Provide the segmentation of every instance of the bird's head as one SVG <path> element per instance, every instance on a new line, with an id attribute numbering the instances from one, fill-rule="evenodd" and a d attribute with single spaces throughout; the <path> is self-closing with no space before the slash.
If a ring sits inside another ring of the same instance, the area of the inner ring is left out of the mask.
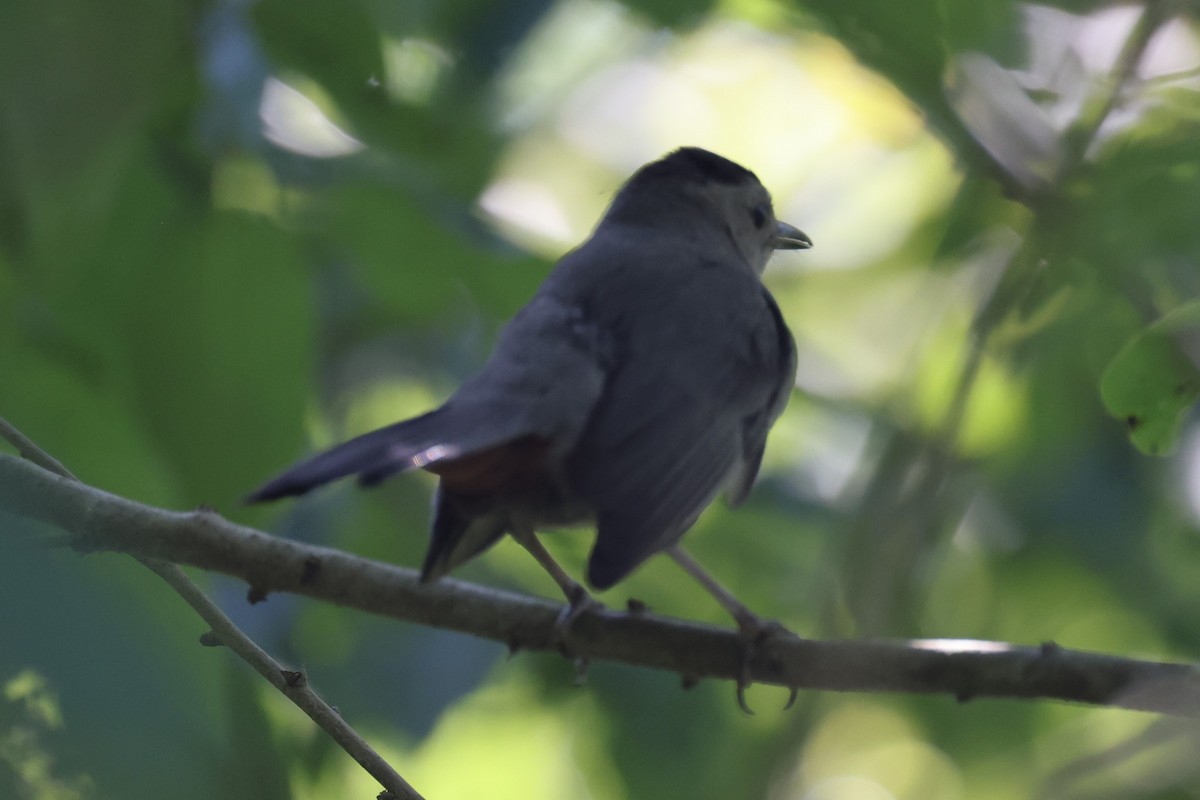
<path id="1" fill-rule="evenodd" d="M 761 274 L 773 252 L 782 249 L 806 249 L 812 246 L 811 240 L 797 228 L 776 219 L 770 195 L 753 172 L 721 156 L 700 148 L 685 147 L 643 167 L 630 178 L 614 200 L 605 219 L 651 227 L 668 234 L 693 238 L 699 245 L 715 244 L 732 246 L 756 273 Z"/>

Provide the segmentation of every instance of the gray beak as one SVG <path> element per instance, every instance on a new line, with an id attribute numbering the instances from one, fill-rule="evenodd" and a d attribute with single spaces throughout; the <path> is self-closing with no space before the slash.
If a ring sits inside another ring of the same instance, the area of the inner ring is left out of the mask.
<path id="1" fill-rule="evenodd" d="M 810 249 L 813 245 L 808 236 L 798 229 L 784 222 L 777 222 L 776 229 L 771 242 L 772 247 L 777 250 L 784 249 Z"/>

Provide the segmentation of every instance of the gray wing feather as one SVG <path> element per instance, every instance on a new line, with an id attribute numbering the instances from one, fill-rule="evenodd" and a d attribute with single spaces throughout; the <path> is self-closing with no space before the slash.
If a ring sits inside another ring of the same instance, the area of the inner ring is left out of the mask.
<path id="1" fill-rule="evenodd" d="M 610 271 L 608 292 L 621 294 L 622 303 L 602 304 L 620 311 L 598 321 L 614 338 L 614 364 L 594 413 L 567 464 L 571 485 L 598 510 L 597 541 L 589 562 L 589 581 L 599 589 L 612 585 L 649 556 L 675 543 L 732 478 L 739 482 L 736 492 L 742 496 L 752 483 L 766 433 L 787 398 L 780 386 L 791 383 L 792 340 L 766 291 L 754 275 L 700 259 L 685 275 L 655 276 L 653 264 L 629 278 L 631 285 L 613 286 Z"/>
<path id="2" fill-rule="evenodd" d="M 362 435 L 295 465 L 260 488 L 247 499 L 254 502 L 301 494 L 320 485 L 355 473 L 364 485 L 372 485 L 395 473 L 492 447 L 529 434 L 550 438 L 559 451 L 569 448 L 582 428 L 603 385 L 602 338 L 577 310 L 552 298 L 538 296 L 506 326 L 489 362 L 441 407 L 429 413 Z"/>
<path id="3" fill-rule="evenodd" d="M 609 486 L 597 517 L 597 540 L 588 562 L 588 581 L 597 588 L 603 589 L 613 585 L 648 557 L 678 540 L 719 492 L 736 460 L 738 438 L 735 429 L 674 442 L 677 448 L 670 459 L 651 457 L 627 470 L 624 481 Z M 664 454 L 670 446 L 660 432 L 656 436 L 664 445 Z M 683 434 L 687 426 L 679 425 L 676 432 Z M 710 425 L 711 421 L 693 419 L 697 423 Z"/>
<path id="4" fill-rule="evenodd" d="M 796 349 L 791 334 L 773 298 L 764 287 L 763 291 L 773 322 L 773 326 L 777 339 L 780 368 L 776 385 L 767 406 L 761 411 L 746 418 L 743 429 L 744 455 L 737 474 L 730 483 L 726 497 L 730 506 L 735 507 L 745 500 L 756 479 L 762 460 L 769 431 L 786 406 L 795 382 L 797 363 Z"/>

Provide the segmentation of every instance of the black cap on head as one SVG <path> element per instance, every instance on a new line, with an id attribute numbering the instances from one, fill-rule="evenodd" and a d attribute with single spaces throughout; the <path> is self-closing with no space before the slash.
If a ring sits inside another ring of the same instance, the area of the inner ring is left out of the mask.
<path id="1" fill-rule="evenodd" d="M 644 179 L 667 179 L 680 180 L 698 183 L 716 183 L 734 185 L 757 179 L 754 173 L 736 163 L 709 151 L 695 147 L 682 147 L 659 160 L 646 165 L 633 176 L 630 182 Z"/>
<path id="2" fill-rule="evenodd" d="M 704 187 L 748 187 L 759 183 L 755 174 L 736 163 L 709 151 L 695 147 L 683 147 L 658 160 L 643 166 L 628 180 L 614 198 L 604 219 L 609 221 L 624 220 L 641 223 L 654 219 L 676 219 L 680 202 L 695 205 L 704 194 Z"/>

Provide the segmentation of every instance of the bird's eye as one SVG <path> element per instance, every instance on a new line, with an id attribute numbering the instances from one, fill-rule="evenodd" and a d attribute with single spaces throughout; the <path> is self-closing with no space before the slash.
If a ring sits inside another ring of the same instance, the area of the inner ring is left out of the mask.
<path id="1" fill-rule="evenodd" d="M 766 223 L 768 215 L 768 211 L 765 205 L 759 205 L 751 210 L 751 218 L 753 223 L 756 228 L 762 228 Z"/>

